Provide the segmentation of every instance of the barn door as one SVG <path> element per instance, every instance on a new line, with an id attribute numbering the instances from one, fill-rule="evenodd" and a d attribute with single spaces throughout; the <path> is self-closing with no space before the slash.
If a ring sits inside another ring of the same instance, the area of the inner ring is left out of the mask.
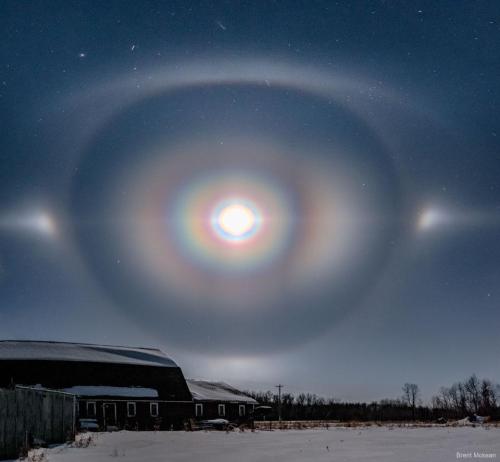
<path id="1" fill-rule="evenodd" d="M 104 427 L 106 428 L 109 426 L 117 426 L 117 422 L 116 403 L 104 403 L 103 405 Z"/>

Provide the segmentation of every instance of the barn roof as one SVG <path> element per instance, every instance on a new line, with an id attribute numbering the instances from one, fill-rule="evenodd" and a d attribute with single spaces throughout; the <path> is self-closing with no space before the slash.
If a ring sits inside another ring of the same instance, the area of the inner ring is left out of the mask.
<path id="1" fill-rule="evenodd" d="M 233 387 L 223 382 L 212 382 L 188 379 L 187 381 L 188 387 L 195 401 L 217 401 L 238 402 L 250 404 L 258 404 L 256 400 Z"/>
<path id="2" fill-rule="evenodd" d="M 111 386 L 83 386 L 72 386 L 61 391 L 79 396 L 91 397 L 101 397 L 105 396 L 114 397 L 141 398 L 158 398 L 159 396 L 157 389 L 142 387 L 133 387 Z"/>
<path id="3" fill-rule="evenodd" d="M 87 344 L 81 343 L 75 343 L 44 341 L 10 340 L 2 340 L 0 344 L 0 360 L 25 360 L 58 361 L 68 361 L 123 364 L 165 367 L 178 367 L 176 363 L 168 357 L 159 349 Z"/>

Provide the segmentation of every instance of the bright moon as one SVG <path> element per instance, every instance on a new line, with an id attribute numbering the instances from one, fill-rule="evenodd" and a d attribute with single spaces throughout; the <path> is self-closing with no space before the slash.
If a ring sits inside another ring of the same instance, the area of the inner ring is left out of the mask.
<path id="1" fill-rule="evenodd" d="M 247 240 L 255 234 L 260 227 L 260 221 L 259 214 L 256 207 L 244 200 L 242 201 L 231 201 L 223 202 L 218 206 L 214 212 L 212 220 L 212 226 L 218 237 L 226 241 L 234 243 L 240 243 Z"/>
<path id="2" fill-rule="evenodd" d="M 228 234 L 234 237 L 240 237 L 249 232 L 255 224 L 256 219 L 253 211 L 247 206 L 240 204 L 234 204 L 226 207 L 221 211 L 218 220 L 220 228 Z"/>

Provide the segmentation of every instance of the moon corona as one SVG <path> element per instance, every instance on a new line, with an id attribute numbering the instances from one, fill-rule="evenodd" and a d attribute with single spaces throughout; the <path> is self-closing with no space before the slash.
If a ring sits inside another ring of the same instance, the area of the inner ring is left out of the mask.
<path id="1" fill-rule="evenodd" d="M 291 331 L 282 339 L 284 344 L 313 336 L 328 327 L 328 323 L 316 321 L 323 315 L 332 320 L 357 306 L 361 297 L 375 281 L 390 253 L 388 236 L 400 232 L 395 223 L 381 218 L 398 212 L 400 202 L 390 199 L 399 195 L 399 178 L 386 146 L 358 98 L 348 104 L 342 96 L 364 83 L 297 65 L 294 72 L 286 72 L 285 67 L 266 62 L 256 67 L 252 60 L 253 75 L 245 72 L 248 66 L 216 65 L 189 68 L 179 75 L 178 69 L 162 69 L 142 86 L 127 93 L 128 79 L 98 85 L 96 94 L 110 93 L 100 114 L 105 116 L 94 134 L 86 140 L 73 189 L 73 204 L 81 220 L 99 224 L 92 234 L 82 230 L 75 230 L 86 259 L 103 286 L 131 316 L 140 311 L 164 320 L 171 340 L 185 343 L 185 338 L 177 338 L 176 323 L 203 319 L 203 325 L 214 325 L 239 343 L 259 349 L 274 337 L 273 325 L 287 317 L 302 321 L 300 333 Z M 120 159 L 102 156 L 109 145 L 121 152 Z M 106 251 L 95 252 L 94 239 L 106 239 Z M 251 333 L 258 329 L 263 342 L 254 346 Z M 99 204 L 87 200 L 93 193 L 103 198 Z M 312 119 L 323 122 L 312 129 Z"/>

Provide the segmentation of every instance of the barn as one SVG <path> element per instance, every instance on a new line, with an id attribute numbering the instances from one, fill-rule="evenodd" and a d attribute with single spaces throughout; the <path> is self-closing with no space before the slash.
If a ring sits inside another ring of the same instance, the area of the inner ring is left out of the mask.
<path id="1" fill-rule="evenodd" d="M 0 341 L 0 387 L 12 387 L 16 385 L 24 385 L 64 391 L 77 395 L 78 418 L 96 418 L 102 429 L 123 428 L 142 430 L 151 429 L 172 429 L 181 428 L 186 420 L 194 415 L 192 396 L 180 367 L 171 359 L 158 349 L 57 342 L 31 341 Z"/>
<path id="2" fill-rule="evenodd" d="M 223 382 L 212 382 L 188 379 L 187 383 L 194 401 L 195 415 L 198 420 L 221 418 L 236 422 L 246 420 L 253 415 L 254 408 L 259 403 L 251 397 L 231 386 Z"/>

